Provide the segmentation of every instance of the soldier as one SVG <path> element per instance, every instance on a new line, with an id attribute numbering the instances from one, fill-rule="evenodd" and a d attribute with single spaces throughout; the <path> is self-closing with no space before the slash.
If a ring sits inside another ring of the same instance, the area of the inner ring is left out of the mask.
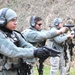
<path id="1" fill-rule="evenodd" d="M 24 65 L 21 67 L 25 66 L 24 67 L 23 69 L 20 69 L 21 66 L 19 67 L 20 64 L 19 61 L 21 58 L 25 58 L 30 59 L 30 58 L 35 60 L 34 62 L 36 62 L 36 56 L 37 57 L 42 59 L 48 57 L 48 54 L 50 54 L 49 51 L 53 49 L 46 49 L 45 47 L 43 48 L 38 49 L 34 47 L 34 46 L 27 42 L 25 40 L 21 34 L 19 32 L 15 31 L 15 29 L 17 25 L 17 15 L 12 9 L 6 8 L 2 8 L 0 11 L 0 75 L 30 75 L 30 74 L 29 72 L 25 72 L 28 71 L 25 69 L 29 67 L 26 67 L 27 65 L 26 62 L 25 63 L 26 65 Z"/>
<path id="2" fill-rule="evenodd" d="M 46 39 L 51 38 L 59 34 L 61 34 L 61 30 L 62 32 L 62 33 L 66 31 L 66 28 L 61 28 L 63 29 L 53 31 L 49 30 L 47 31 L 42 29 L 42 18 L 37 16 L 32 16 L 30 20 L 30 28 L 23 31 L 22 33 L 26 40 L 27 41 L 32 44 L 36 47 L 39 48 L 37 47 L 41 47 L 45 45 Z"/>
<path id="3" fill-rule="evenodd" d="M 42 18 L 36 16 L 32 16 L 30 20 L 30 28 L 27 29 L 22 32 L 22 33 L 26 40 L 27 41 L 37 47 L 42 47 L 44 45 L 45 45 L 45 40 L 49 38 L 51 38 L 55 36 L 65 32 L 66 30 L 66 28 L 61 28 L 63 29 L 52 31 L 50 30 L 46 31 L 48 30 L 43 30 L 42 27 Z M 43 45 L 42 45 L 42 44 L 43 44 Z"/>
<path id="4" fill-rule="evenodd" d="M 72 59 L 73 53 L 74 44 L 73 43 L 73 39 L 69 39 L 65 44 L 66 44 L 65 47 L 66 45 L 65 52 L 66 50 L 65 59 L 65 63 L 66 71 L 66 75 L 70 75 L 70 68 Z M 67 21 L 68 22 L 64 25 L 67 26 L 65 25 L 70 26 L 68 31 L 67 34 L 72 33 L 73 35 L 73 32 L 71 26 L 75 24 L 74 23 L 73 19 L 68 18 Z"/>
<path id="5" fill-rule="evenodd" d="M 74 35 L 69 34 L 67 35 L 63 33 L 59 35 L 54 37 L 54 38 L 51 39 L 53 43 L 52 45 L 52 49 L 53 48 L 57 50 L 59 50 L 60 54 L 55 53 L 57 52 L 52 52 L 51 55 L 50 60 L 51 68 L 50 75 L 56 75 L 56 74 L 59 68 L 60 72 L 60 75 L 66 75 L 65 63 L 64 56 L 64 42 L 69 39 L 67 38 L 71 38 L 70 39 L 74 37 Z M 63 27 L 62 20 L 59 18 L 55 18 L 54 21 L 54 27 L 51 29 L 52 31 L 61 29 Z"/>

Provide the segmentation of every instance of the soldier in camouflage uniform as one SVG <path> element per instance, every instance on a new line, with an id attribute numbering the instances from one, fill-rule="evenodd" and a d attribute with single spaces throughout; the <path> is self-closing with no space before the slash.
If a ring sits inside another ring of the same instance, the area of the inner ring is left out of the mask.
<path id="1" fill-rule="evenodd" d="M 18 32 L 15 31 L 15 30 L 17 23 L 17 14 L 11 9 L 6 8 L 2 8 L 1 10 L 0 8 L 0 75 L 23 75 L 18 72 L 21 72 L 17 70 L 20 68 L 19 65 L 19 59 L 21 58 L 34 59 L 34 61 L 32 60 L 30 61 L 36 62 L 36 57 L 41 58 L 45 56 L 45 57 L 48 56 L 49 50 L 44 48 L 44 49 L 42 48 L 38 49 L 34 47 L 34 46 L 27 42 L 25 40 L 22 35 Z"/>
<path id="2" fill-rule="evenodd" d="M 60 70 L 60 75 L 66 75 L 65 63 L 64 56 L 64 43 L 67 39 L 68 41 L 68 38 L 72 38 L 75 36 L 70 34 L 67 35 L 63 33 L 51 39 L 53 43 L 52 45 L 52 49 L 53 48 L 57 50 L 59 50 L 60 54 L 58 54 L 54 52 L 51 53 L 50 61 L 51 67 L 50 75 L 56 75 L 57 71 Z M 54 27 L 51 29 L 52 31 L 61 29 L 63 27 L 62 20 L 59 18 L 55 18 L 54 21 Z"/>
<path id="3" fill-rule="evenodd" d="M 30 20 L 30 27 L 22 32 L 22 33 L 26 40 L 27 41 L 32 44 L 36 47 L 41 47 L 45 45 L 46 38 L 47 39 L 48 39 L 60 34 L 65 32 L 66 30 L 66 28 L 61 28 L 63 29 L 53 31 L 49 30 L 43 30 L 42 27 L 42 18 L 36 16 L 32 16 Z"/>
<path id="4" fill-rule="evenodd" d="M 36 47 L 41 47 L 45 45 L 46 39 L 52 38 L 57 35 L 58 35 L 59 33 L 60 35 L 62 30 L 62 34 L 64 32 L 66 31 L 66 28 L 61 29 L 61 30 L 57 30 L 53 31 L 50 30 L 46 31 L 48 30 L 44 30 L 40 27 L 42 27 L 42 18 L 41 18 L 37 16 L 32 16 L 30 20 L 30 28 L 23 31 L 22 33 L 26 40 L 27 41 L 32 44 Z"/>
<path id="5" fill-rule="evenodd" d="M 70 68 L 72 59 L 73 53 L 74 44 L 73 43 L 73 39 L 70 39 L 66 42 L 68 43 L 64 43 L 66 44 L 66 49 L 64 50 L 66 50 L 65 63 L 66 71 L 66 75 L 70 75 Z M 64 25 L 70 25 L 70 26 L 74 24 L 74 23 L 73 19 L 68 18 L 67 23 Z M 73 35 L 73 30 L 72 29 L 74 28 L 69 27 L 69 29 L 67 33 L 67 34 L 72 33 Z"/>

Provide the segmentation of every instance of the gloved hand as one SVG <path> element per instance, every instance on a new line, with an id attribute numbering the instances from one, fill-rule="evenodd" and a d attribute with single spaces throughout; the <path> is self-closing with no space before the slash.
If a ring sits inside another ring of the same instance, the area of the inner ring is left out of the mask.
<path id="1" fill-rule="evenodd" d="M 40 58 L 40 59 L 44 59 L 44 60 L 50 56 L 50 53 L 46 48 L 42 47 L 37 49 L 34 51 L 34 56 Z"/>
<path id="2" fill-rule="evenodd" d="M 55 51 L 59 51 L 51 48 L 47 48 L 46 46 L 43 47 L 39 48 L 34 51 L 34 56 L 39 58 L 43 60 L 47 59 L 51 54 L 51 52 L 54 52 L 59 53 L 61 52 L 57 52 Z"/>

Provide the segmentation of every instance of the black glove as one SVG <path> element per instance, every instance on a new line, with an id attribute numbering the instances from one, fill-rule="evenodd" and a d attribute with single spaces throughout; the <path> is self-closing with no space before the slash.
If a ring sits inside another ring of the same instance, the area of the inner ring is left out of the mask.
<path id="1" fill-rule="evenodd" d="M 39 75 L 43 75 L 43 67 L 44 67 L 43 63 L 45 60 L 46 59 L 50 56 L 50 52 L 45 48 L 43 47 L 41 48 L 40 48 L 34 51 L 34 56 L 39 58 L 39 62 L 38 71 Z"/>
<path id="2" fill-rule="evenodd" d="M 51 52 L 56 52 L 58 54 L 61 52 L 57 52 L 55 51 L 59 51 L 51 48 L 47 48 L 46 46 L 43 47 L 39 48 L 34 51 L 34 56 L 44 60 L 48 58 L 51 54 Z"/>
<path id="3" fill-rule="evenodd" d="M 50 53 L 46 48 L 42 47 L 37 49 L 34 51 L 34 56 L 40 58 L 40 59 L 44 59 L 44 60 L 50 56 Z"/>

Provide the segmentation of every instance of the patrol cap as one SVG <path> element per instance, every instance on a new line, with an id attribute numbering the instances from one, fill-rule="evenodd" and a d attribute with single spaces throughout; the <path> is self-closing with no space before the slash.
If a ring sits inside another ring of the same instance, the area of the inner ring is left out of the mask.
<path id="1" fill-rule="evenodd" d="M 54 26 L 58 26 L 61 22 L 62 24 L 62 20 L 59 18 L 55 18 L 53 22 L 54 22 Z"/>
<path id="2" fill-rule="evenodd" d="M 7 9 L 6 13 L 4 13 L 5 15 L 5 19 L 6 17 L 7 22 L 16 17 L 17 17 L 17 14 L 15 13 L 16 12 L 11 9 L 7 8 Z M 2 8 L 1 10 L 0 8 L 0 16 L 1 16 L 4 9 L 6 9 L 6 8 Z"/>

